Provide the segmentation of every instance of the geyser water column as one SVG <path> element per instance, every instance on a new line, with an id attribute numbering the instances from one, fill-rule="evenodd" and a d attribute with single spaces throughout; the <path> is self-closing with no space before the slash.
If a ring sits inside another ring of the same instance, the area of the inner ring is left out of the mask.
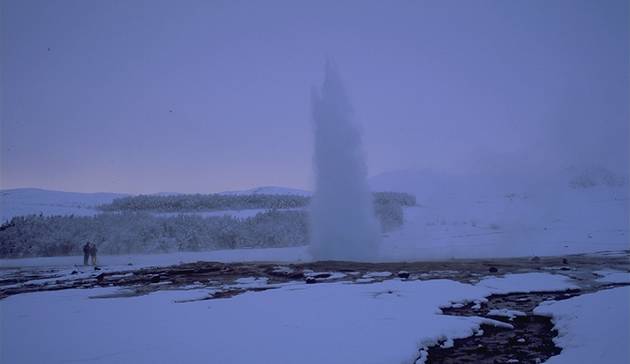
<path id="1" fill-rule="evenodd" d="M 359 130 L 352 120 L 352 108 L 347 94 L 337 71 L 333 65 L 328 63 L 325 68 L 325 77 L 321 89 L 314 89 L 312 97 L 312 115 L 314 126 L 314 156 L 315 190 L 311 204 L 311 230 L 310 249 L 314 258 L 320 260 L 373 260 L 376 256 L 380 239 L 380 227 L 375 217 L 372 196 L 367 185 L 367 168 Z"/>

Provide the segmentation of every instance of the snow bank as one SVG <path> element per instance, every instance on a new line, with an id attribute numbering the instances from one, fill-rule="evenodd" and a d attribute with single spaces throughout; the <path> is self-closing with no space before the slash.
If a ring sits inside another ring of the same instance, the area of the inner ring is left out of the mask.
<path id="1" fill-rule="evenodd" d="M 580 288 L 573 283 L 570 278 L 562 275 L 558 275 L 543 273 L 525 273 L 523 274 L 509 274 L 503 277 L 496 277 L 486 278 L 477 283 L 477 286 L 487 288 L 491 290 L 496 294 L 501 294 L 527 292 L 561 291 Z"/>
<path id="2" fill-rule="evenodd" d="M 551 316 L 554 323 L 559 332 L 559 336 L 554 340 L 558 346 L 564 348 L 560 354 L 549 359 L 547 363 L 552 364 L 571 363 L 630 363 L 630 329 L 630 287 L 622 287 L 579 296 L 563 301 L 544 302 L 533 311 L 537 314 Z"/>

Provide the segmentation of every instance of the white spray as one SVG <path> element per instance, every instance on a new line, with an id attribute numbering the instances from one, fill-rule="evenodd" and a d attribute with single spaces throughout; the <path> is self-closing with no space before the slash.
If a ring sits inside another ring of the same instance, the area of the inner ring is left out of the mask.
<path id="1" fill-rule="evenodd" d="M 380 239 L 380 229 L 374 214 L 372 196 L 367 185 L 367 170 L 359 130 L 352 120 L 352 108 L 341 80 L 336 70 L 331 64 L 326 64 L 325 77 L 321 90 L 314 90 L 312 98 L 312 114 L 314 125 L 315 153 L 314 157 L 315 191 L 311 204 L 311 253 L 317 260 L 373 260 L 376 256 Z"/>

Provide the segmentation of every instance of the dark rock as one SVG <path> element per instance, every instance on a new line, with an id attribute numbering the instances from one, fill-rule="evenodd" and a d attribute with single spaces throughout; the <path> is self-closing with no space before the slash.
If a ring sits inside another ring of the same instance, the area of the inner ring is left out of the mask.
<path id="1" fill-rule="evenodd" d="M 490 267 L 489 270 L 489 272 L 494 273 L 498 272 L 498 269 L 495 267 Z"/>
<path id="2" fill-rule="evenodd" d="M 323 279 L 328 278 L 332 275 L 329 273 L 321 273 L 314 275 L 311 277 L 318 279 Z"/>
<path id="3" fill-rule="evenodd" d="M 74 270 L 70 273 L 73 275 L 78 274 L 78 271 Z"/>
<path id="4" fill-rule="evenodd" d="M 153 283 L 157 283 L 160 282 L 160 276 L 158 275 L 154 275 L 156 276 L 151 277 L 150 281 Z"/>
<path id="5" fill-rule="evenodd" d="M 410 276 L 409 272 L 405 271 L 401 271 L 399 272 L 398 273 L 398 277 L 404 279 L 410 278 L 408 277 Z"/>
<path id="6" fill-rule="evenodd" d="M 305 281 L 308 285 L 309 284 L 317 283 L 317 280 L 313 277 L 307 277 Z"/>
<path id="7" fill-rule="evenodd" d="M 214 293 L 210 295 L 210 298 L 214 299 L 221 298 L 229 298 L 234 296 L 240 292 L 240 290 L 227 290 L 225 291 L 219 291 Z"/>
<path id="8" fill-rule="evenodd" d="M 568 260 L 565 258 L 563 258 L 562 261 L 562 263 L 566 265 L 567 263 L 568 265 Z"/>
<path id="9" fill-rule="evenodd" d="M 102 269 L 96 266 L 94 268 L 95 271 L 99 271 Z"/>
<path id="10" fill-rule="evenodd" d="M 304 278 L 304 274 L 301 272 L 295 272 L 287 275 L 288 278 L 293 279 L 302 279 Z"/>
<path id="11" fill-rule="evenodd" d="M 134 264 L 130 262 L 126 265 L 131 266 Z"/>
<path id="12" fill-rule="evenodd" d="M 106 274 L 103 273 L 99 274 L 96 278 L 97 282 L 99 282 L 99 283 L 103 281 L 105 276 L 105 275 Z"/>
<path id="13" fill-rule="evenodd" d="M 229 273 L 232 272 L 232 269 L 228 267 L 214 266 L 206 266 L 208 267 L 203 267 L 195 268 L 194 271 L 197 274 L 203 274 L 216 272 L 220 271 L 225 273 Z"/>

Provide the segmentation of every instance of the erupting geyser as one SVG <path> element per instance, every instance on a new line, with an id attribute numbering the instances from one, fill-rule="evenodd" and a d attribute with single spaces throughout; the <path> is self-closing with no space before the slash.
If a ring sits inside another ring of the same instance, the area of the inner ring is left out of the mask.
<path id="1" fill-rule="evenodd" d="M 314 125 L 314 138 L 315 152 L 314 157 L 315 191 L 311 204 L 311 252 L 317 260 L 373 260 L 376 256 L 380 239 L 380 229 L 374 214 L 372 196 L 367 185 L 367 169 L 361 143 L 360 131 L 352 120 L 352 108 L 338 73 L 331 64 L 326 64 L 325 77 L 321 90 L 314 90 L 312 97 L 312 114 Z"/>

